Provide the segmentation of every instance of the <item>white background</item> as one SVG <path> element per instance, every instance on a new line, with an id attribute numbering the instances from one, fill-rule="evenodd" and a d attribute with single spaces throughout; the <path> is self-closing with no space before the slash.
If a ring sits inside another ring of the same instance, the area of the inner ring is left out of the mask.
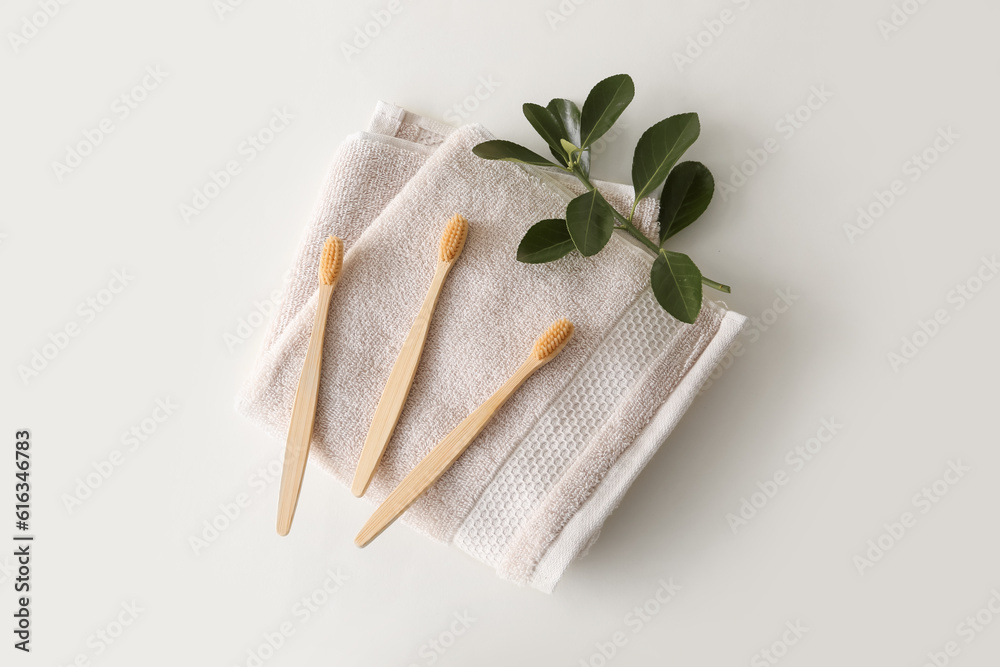
<path id="1" fill-rule="evenodd" d="M 886 36 L 878 25 L 892 16 L 893 0 L 590 2 L 419 3 L 410 0 L 351 58 L 342 50 L 388 3 L 246 2 L 221 17 L 209 0 L 155 4 L 102 0 L 67 4 L 16 51 L 10 40 L 39 9 L 38 0 L 12 0 L 2 8 L 3 140 L 0 257 L 2 313 L 2 540 L 13 534 L 13 431 L 31 428 L 33 444 L 33 653 L 15 652 L 5 631 L 2 664 L 121 665 L 249 665 L 264 636 L 290 621 L 295 632 L 263 665 L 317 665 L 713 665 L 772 665 L 758 652 L 782 640 L 787 621 L 809 629 L 780 659 L 780 665 L 920 665 L 955 640 L 957 666 L 997 664 L 1000 618 L 971 635 L 958 627 L 1000 591 L 996 430 L 999 280 L 975 284 L 982 259 L 1000 252 L 996 207 L 998 4 L 984 0 L 905 2 L 914 15 Z M 399 528 L 362 552 L 350 542 L 371 508 L 310 468 L 291 537 L 274 534 L 277 483 L 254 476 L 282 451 L 233 412 L 234 393 L 248 373 L 264 327 L 237 346 L 225 343 L 281 283 L 333 150 L 346 135 L 364 127 L 378 98 L 424 114 L 481 123 L 497 135 L 541 149 L 519 106 L 562 96 L 582 101 L 595 81 L 617 72 L 631 73 L 638 89 L 620 136 L 593 160 L 598 178 L 627 180 L 634 142 L 648 125 L 677 112 L 698 111 L 703 135 L 687 155 L 710 166 L 720 184 L 771 136 L 781 147 L 724 201 L 720 192 L 700 223 L 675 239 L 709 276 L 734 285 L 729 307 L 767 321 L 743 338 L 744 352 L 700 397 L 609 520 L 590 554 L 572 565 L 552 597 L 509 585 L 460 552 Z M 199 215 L 185 222 L 177 210 L 267 122 L 277 107 L 295 118 Z M 113 132 L 60 181 L 52 166 L 106 117 L 115 119 Z M 727 517 L 779 470 L 791 475 L 787 484 L 735 533 Z M 844 229 L 897 178 L 906 191 L 853 243 Z M 81 330 L 37 375 L 23 380 L 18 369 L 71 321 Z M 250 500 L 238 517 L 197 555 L 189 540 L 242 493 Z M 844 427 L 800 472 L 784 458 L 815 435 L 824 417 Z M 147 66 L 169 73 L 124 120 L 114 115 L 112 103 L 142 81 Z M 133 452 L 120 439 L 167 397 L 179 407 Z M 90 322 L 77 309 L 123 268 L 135 278 Z M 907 510 L 916 521 L 871 568 L 855 561 Z M 116 449 L 125 460 L 81 503 L 69 510 L 64 499 Z M 959 137 L 917 181 L 904 166 L 949 127 Z M 948 319 L 911 359 L 894 369 L 889 360 L 941 308 Z M 942 476 L 951 460 L 970 469 L 935 504 L 914 504 L 913 497 Z M 347 580 L 306 621 L 292 609 L 337 570 Z M 791 136 L 775 124 L 807 102 L 814 85 L 833 94 Z M 682 67 L 674 59 L 726 8 L 733 19 Z M 96 636 L 133 600 L 143 611 L 109 647 Z M 640 625 L 634 614 L 670 577 L 682 589 Z M 13 608 L 12 556 L 3 555 L 1 608 L 7 629 Z M 969 280 L 980 291 L 960 308 L 952 290 Z M 777 289 L 797 297 L 785 313 L 771 317 Z M 618 631 L 626 641 L 608 660 L 599 651 Z M 474 100 L 481 77 L 497 88 Z M 475 618 L 466 630 L 454 614 Z"/>

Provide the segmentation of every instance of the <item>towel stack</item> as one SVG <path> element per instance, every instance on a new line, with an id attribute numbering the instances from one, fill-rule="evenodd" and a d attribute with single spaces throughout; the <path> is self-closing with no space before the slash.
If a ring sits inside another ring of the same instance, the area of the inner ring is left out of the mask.
<path id="1" fill-rule="evenodd" d="M 540 219 L 563 217 L 567 201 L 582 190 L 575 182 L 541 169 L 478 159 L 470 149 L 493 136 L 476 124 L 455 128 L 380 102 L 368 131 L 349 136 L 334 155 L 315 214 L 307 226 L 280 306 L 272 322 L 253 374 L 238 399 L 238 410 L 283 443 L 316 305 L 316 273 L 325 236 L 341 236 L 347 249 L 341 279 L 331 304 L 311 459 L 349 487 L 380 393 L 433 275 L 441 231 L 453 213 L 462 213 L 471 223 L 465 249 L 444 287 L 410 396 L 366 497 L 379 503 L 440 439 L 484 401 L 527 356 L 536 337 L 554 320 L 565 316 L 576 324 L 576 337 L 561 355 L 515 394 L 450 470 L 405 513 L 403 521 L 434 539 L 453 544 L 494 568 L 502 578 L 550 592 L 571 560 L 583 552 L 636 476 L 669 433 L 745 323 L 745 318 L 707 299 L 695 324 L 680 324 L 659 307 L 648 286 L 649 256 L 619 232 L 594 259 L 573 254 L 547 265 L 518 264 L 513 254 L 525 230 Z M 631 207 L 632 188 L 598 181 L 597 186 L 620 211 Z M 637 226 L 655 237 L 656 203 L 645 199 L 636 211 Z"/>

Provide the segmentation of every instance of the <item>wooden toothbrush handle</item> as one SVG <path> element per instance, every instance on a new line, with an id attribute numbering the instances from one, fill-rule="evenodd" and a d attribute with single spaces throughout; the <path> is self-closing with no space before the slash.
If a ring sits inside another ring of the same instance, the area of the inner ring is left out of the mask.
<path id="1" fill-rule="evenodd" d="M 397 519 L 428 488 L 438 480 L 479 434 L 492 417 L 517 389 L 544 363 L 531 356 L 515 373 L 512 377 L 478 408 L 467 417 L 429 452 L 375 511 L 355 538 L 355 544 L 363 548 Z"/>
<path id="2" fill-rule="evenodd" d="M 353 494 L 359 498 L 366 491 L 395 428 L 412 385 L 426 340 L 433 314 L 447 275 L 454 263 L 439 261 L 433 278 L 424 301 L 408 333 L 386 383 L 366 437 L 353 480 L 351 489 Z"/>
<path id="3" fill-rule="evenodd" d="M 287 535 L 291 527 L 307 462 L 314 424 L 322 362 L 325 330 L 333 286 L 320 284 L 315 319 L 294 401 L 287 438 L 285 455 L 279 493 L 279 504 L 277 522 L 278 535 Z"/>

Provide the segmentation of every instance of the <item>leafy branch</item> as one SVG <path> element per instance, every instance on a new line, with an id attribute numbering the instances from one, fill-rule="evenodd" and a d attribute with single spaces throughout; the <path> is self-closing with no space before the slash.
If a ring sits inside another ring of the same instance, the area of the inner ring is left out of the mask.
<path id="1" fill-rule="evenodd" d="M 590 180 L 590 148 L 611 128 L 634 97 L 634 85 L 630 76 L 622 74 L 603 79 L 590 91 L 582 110 L 571 100 L 555 99 L 544 107 L 530 103 L 523 104 L 524 116 L 548 146 L 556 163 L 514 142 L 496 140 L 479 143 L 472 151 L 483 159 L 509 161 L 559 169 L 575 176 L 588 190 L 568 203 L 565 219 L 544 219 L 531 227 L 518 245 L 517 260 L 527 263 L 552 262 L 575 250 L 588 257 L 602 251 L 616 229 L 626 231 L 655 256 L 650 275 L 652 289 L 662 308 L 679 320 L 691 324 L 698 316 L 702 302 L 702 284 L 729 294 L 730 287 L 703 276 L 689 256 L 665 249 L 665 242 L 703 215 L 714 194 L 714 180 L 710 171 L 700 162 L 676 162 L 701 134 L 697 113 L 673 115 L 650 127 L 637 141 L 631 172 L 636 199 L 626 216 L 609 204 Z M 661 184 L 658 243 L 646 237 L 634 224 L 634 214 L 641 199 L 651 196 Z"/>

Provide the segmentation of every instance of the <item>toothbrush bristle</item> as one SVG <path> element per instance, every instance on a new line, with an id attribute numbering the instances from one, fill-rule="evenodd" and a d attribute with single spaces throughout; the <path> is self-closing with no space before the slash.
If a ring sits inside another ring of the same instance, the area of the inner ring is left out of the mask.
<path id="1" fill-rule="evenodd" d="M 566 318 L 562 318 L 551 325 L 545 333 L 537 339 L 533 349 L 534 356 L 539 360 L 544 360 L 558 353 L 573 335 L 574 327 L 572 323 Z"/>
<path id="2" fill-rule="evenodd" d="M 454 261 L 462 251 L 468 234 L 468 222 L 461 214 L 456 214 L 448 221 L 440 243 L 440 260 L 444 262 Z"/>
<path id="3" fill-rule="evenodd" d="M 324 244 L 319 271 L 319 279 L 322 285 L 333 285 L 337 280 L 342 269 L 343 257 L 343 242 L 340 238 L 333 236 L 329 236 Z"/>

